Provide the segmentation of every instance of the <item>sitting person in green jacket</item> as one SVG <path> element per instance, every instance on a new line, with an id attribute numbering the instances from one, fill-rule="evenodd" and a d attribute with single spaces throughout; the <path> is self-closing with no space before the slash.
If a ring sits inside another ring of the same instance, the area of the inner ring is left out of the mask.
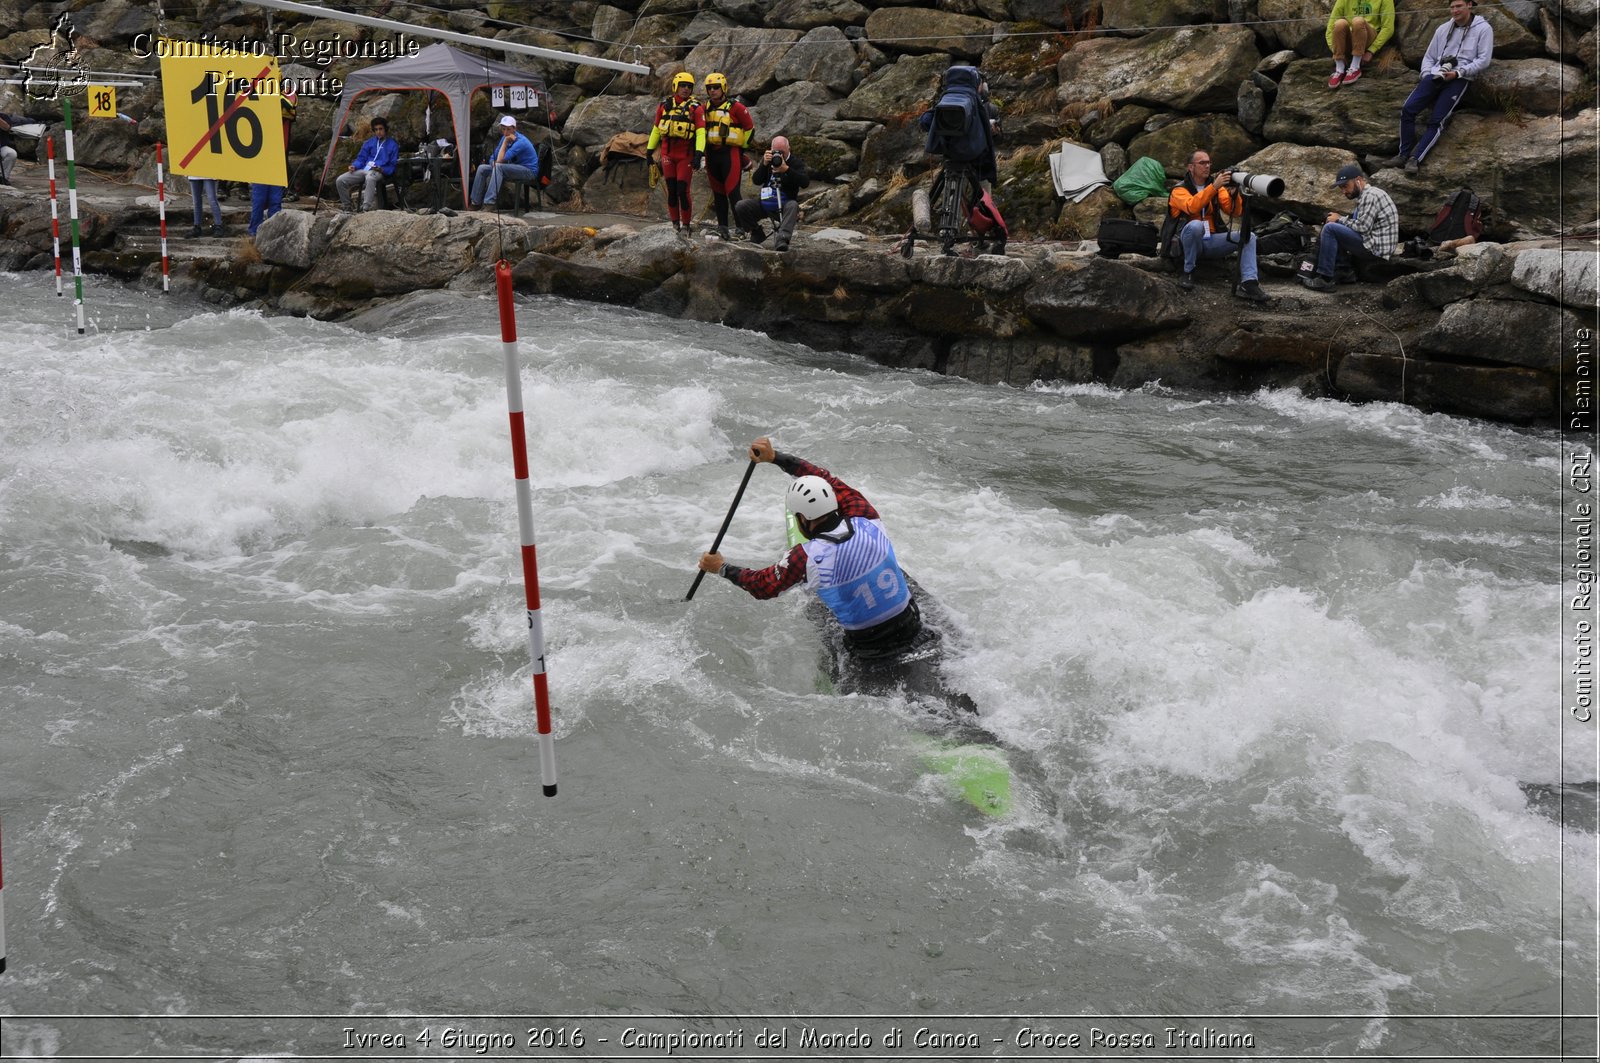
<path id="1" fill-rule="evenodd" d="M 1367 62 L 1388 42 L 1395 28 L 1394 0 L 1336 0 L 1327 24 L 1326 39 L 1335 59 L 1335 69 L 1328 79 L 1328 88 L 1335 88 L 1352 83 L 1360 78 L 1362 63 Z"/>

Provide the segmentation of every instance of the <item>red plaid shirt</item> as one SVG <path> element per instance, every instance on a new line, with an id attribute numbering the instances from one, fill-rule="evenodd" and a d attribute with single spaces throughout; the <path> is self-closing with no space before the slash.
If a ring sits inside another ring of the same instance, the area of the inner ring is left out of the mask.
<path id="1" fill-rule="evenodd" d="M 776 564 L 763 569 L 751 569 L 725 564 L 723 575 L 758 599 L 769 599 L 805 580 L 807 565 L 807 555 L 802 544 L 794 547 Z M 834 490 L 842 517 L 880 518 L 878 512 L 864 496 L 825 469 L 797 457 L 775 452 L 774 464 L 793 477 L 815 475 L 825 479 Z"/>

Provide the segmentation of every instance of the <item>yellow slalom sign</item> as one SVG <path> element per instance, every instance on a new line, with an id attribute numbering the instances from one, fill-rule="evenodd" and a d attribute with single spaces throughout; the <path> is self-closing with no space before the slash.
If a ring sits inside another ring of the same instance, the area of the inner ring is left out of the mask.
<path id="1" fill-rule="evenodd" d="M 90 117 L 116 117 L 116 91 L 114 86 L 90 85 L 88 89 L 88 113 Z"/>
<path id="2" fill-rule="evenodd" d="M 163 42 L 161 68 L 168 141 L 172 152 L 173 174 L 250 183 L 285 184 L 286 168 L 282 127 L 281 80 L 276 59 L 193 42 L 168 40 Z"/>

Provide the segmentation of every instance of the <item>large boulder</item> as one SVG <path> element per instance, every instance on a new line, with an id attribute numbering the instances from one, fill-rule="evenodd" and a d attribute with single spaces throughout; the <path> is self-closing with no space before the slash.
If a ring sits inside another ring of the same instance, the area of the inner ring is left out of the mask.
<path id="1" fill-rule="evenodd" d="M 806 163 L 813 180 L 830 180 L 858 170 L 861 155 L 860 150 L 845 142 L 818 136 L 790 135 L 791 147 L 795 155 Z"/>
<path id="2" fill-rule="evenodd" d="M 597 96 L 580 102 L 575 106 L 562 128 L 562 137 L 566 143 L 586 147 L 598 147 L 603 145 L 615 134 L 621 132 L 647 133 L 651 127 L 659 99 L 647 96 Z"/>
<path id="3" fill-rule="evenodd" d="M 656 286 L 654 281 L 587 263 L 574 262 L 557 256 L 533 252 L 525 256 L 512 270 L 513 283 L 517 289 L 536 293 L 566 296 L 587 300 L 632 305 Z"/>
<path id="4" fill-rule="evenodd" d="M 852 46 L 841 30 L 830 25 L 809 30 L 799 42 L 789 49 L 777 68 L 776 77 L 781 83 L 788 84 L 798 82 L 815 83 L 841 95 L 848 93 L 854 86 L 854 62 L 841 62 L 842 57 L 853 57 Z"/>
<path id="5" fill-rule="evenodd" d="M 144 163 L 148 157 L 153 157 L 154 149 L 144 141 L 136 125 L 117 119 L 79 119 L 74 124 L 74 153 L 77 166 L 110 171 L 122 174 Z M 55 136 L 58 155 L 64 158 L 62 147 L 64 141 L 60 127 L 49 130 Z M 64 175 L 64 164 L 58 163 L 58 172 Z"/>
<path id="6" fill-rule="evenodd" d="M 1359 153 L 1388 154 L 1396 149 L 1400 108 L 1415 86 L 1415 74 L 1407 73 L 1400 77 L 1367 76 L 1354 86 L 1332 92 L 1325 87 L 1330 64 L 1326 60 L 1308 59 L 1291 63 L 1279 84 L 1276 101 L 1268 115 L 1262 132 L 1269 141 L 1286 141 L 1308 145 L 1343 145 Z"/>
<path id="7" fill-rule="evenodd" d="M 1569 99 L 1577 97 L 1585 80 L 1582 68 L 1545 58 L 1497 61 L 1470 84 L 1461 106 L 1482 110 L 1543 116 L 1557 114 L 1565 110 Z"/>
<path id="8" fill-rule="evenodd" d="M 1060 46 L 1057 38 L 1039 35 L 1039 24 L 1013 24 L 1004 26 L 1005 33 L 983 55 L 981 65 L 995 98 L 1007 104 L 1031 93 L 1049 93 L 1048 99 L 1052 99 L 1057 82 L 1055 64 L 1049 60 Z"/>
<path id="9" fill-rule="evenodd" d="M 1143 32 L 1147 27 L 1219 22 L 1226 20 L 1226 6 L 1217 4 L 1212 0 L 1105 0 L 1102 9 L 1101 25 L 1108 29 Z"/>
<path id="10" fill-rule="evenodd" d="M 1399 206 L 1403 225 L 1417 232 L 1426 228 L 1446 198 L 1458 187 L 1470 187 L 1492 204 L 1491 228 L 1517 238 L 1539 237 L 1595 221 L 1596 158 L 1600 151 L 1600 111 L 1591 108 L 1568 119 L 1553 116 L 1517 121 L 1503 116 L 1457 115 L 1418 174 L 1385 170 L 1377 177 Z"/>
<path id="11" fill-rule="evenodd" d="M 1285 181 L 1285 192 L 1280 199 L 1260 202 L 1271 210 L 1289 209 L 1304 219 L 1320 222 L 1330 210 L 1345 214 L 1351 205 L 1332 182 L 1340 167 L 1357 160 L 1347 149 L 1328 147 L 1310 147 L 1284 142 L 1272 144 L 1238 163 L 1237 168 L 1249 172 L 1279 176 Z"/>
<path id="12" fill-rule="evenodd" d="M 775 135 L 804 136 L 815 135 L 838 115 L 842 102 L 819 83 L 801 81 L 762 95 L 750 108 L 754 123 L 754 142 L 765 144 Z"/>
<path id="13" fill-rule="evenodd" d="M 571 256 L 570 262 L 594 266 L 631 277 L 643 279 L 656 286 L 681 272 L 689 262 L 693 253 L 693 246 L 682 238 L 669 226 L 661 224 L 621 238 L 603 246 L 583 249 Z"/>
<path id="14" fill-rule="evenodd" d="M 799 31 L 783 29 L 759 29 L 742 27 L 714 32 L 695 47 L 681 62 L 681 68 L 695 72 L 697 77 L 712 71 L 720 71 L 728 77 L 731 86 L 739 86 L 742 92 L 756 94 L 768 92 L 779 85 L 778 69 L 791 47 L 805 35 Z"/>
<path id="15" fill-rule="evenodd" d="M 864 24 L 869 14 L 868 8 L 856 0 L 779 0 L 767 13 L 767 24 L 791 29 L 810 30 L 822 27 L 859 26 Z"/>
<path id="16" fill-rule="evenodd" d="M 1516 287 L 1570 307 L 1591 312 L 1600 304 L 1600 286 L 1596 283 L 1600 269 L 1593 251 L 1565 251 L 1554 249 L 1527 249 L 1517 253 L 1512 268 L 1511 283 Z"/>
<path id="17" fill-rule="evenodd" d="M 1570 338 L 1577 334 L 1581 324 L 1579 316 L 1562 307 L 1527 300 L 1471 299 L 1447 305 L 1435 327 L 1420 338 L 1419 349 L 1457 361 L 1492 362 L 1550 371 L 1558 368 L 1570 357 Z"/>
<path id="18" fill-rule="evenodd" d="M 1351 398 L 1400 402 L 1417 407 L 1523 423 L 1556 417 L 1555 380 L 1549 373 L 1526 369 L 1471 366 L 1356 352 L 1341 359 L 1335 377 L 1335 386 Z"/>
<path id="19" fill-rule="evenodd" d="M 1258 17 L 1262 23 L 1259 31 L 1272 47 L 1291 50 L 1303 57 L 1328 57 L 1331 53 L 1326 41 L 1326 27 L 1330 5 L 1322 0 L 1259 0 L 1257 7 Z"/>
<path id="20" fill-rule="evenodd" d="M 474 218 L 452 218 L 380 210 L 337 217 L 330 242 L 314 260 L 304 283 L 311 289 L 323 288 L 345 301 L 444 287 L 465 270 L 493 259 L 499 237 L 494 227 Z"/>
<path id="21" fill-rule="evenodd" d="M 600 57 L 617 61 L 642 63 L 666 75 L 681 69 L 681 38 L 690 21 L 690 14 L 649 15 L 630 23 L 630 29 L 624 39 L 629 43 L 612 45 L 602 51 Z M 573 69 L 572 80 L 587 93 L 597 93 L 607 90 L 619 78 L 618 71 L 584 64 Z M 666 78 L 649 75 L 622 74 L 619 80 L 625 93 L 668 93 Z"/>
<path id="22" fill-rule="evenodd" d="M 897 62 L 876 71 L 855 88 L 839 107 L 837 118 L 882 121 L 894 116 L 918 115 L 932 103 L 940 77 L 949 64 L 947 57 L 936 55 L 902 56 Z"/>
<path id="23" fill-rule="evenodd" d="M 1071 339 L 1093 339 L 1113 342 L 1186 325 L 1190 319 L 1188 312 L 1175 297 L 1176 287 L 1132 266 L 1100 258 L 1059 261 L 1057 268 L 1027 290 L 1023 304 L 1029 317 L 1054 334 Z"/>
<path id="24" fill-rule="evenodd" d="M 1158 115 L 1153 108 L 1140 105 L 1115 106 L 1108 114 L 1101 115 L 1098 110 L 1092 111 L 1093 119 L 1086 113 L 1080 123 L 1081 133 L 1079 139 L 1098 149 L 1109 143 L 1129 144 L 1132 138 L 1145 131 L 1148 123 Z"/>
<path id="25" fill-rule="evenodd" d="M 1260 58 L 1252 31 L 1242 26 L 1223 25 L 1212 28 L 1165 29 L 1134 39 L 1098 38 L 1078 43 L 1059 60 L 1057 102 L 1067 105 L 1108 97 L 1116 104 L 1134 103 L 1178 111 L 1226 111 L 1236 106 L 1238 83 L 1249 75 Z"/>
<path id="26" fill-rule="evenodd" d="M 255 246 L 262 259 L 268 263 L 302 269 L 309 269 L 319 253 L 326 247 L 331 226 L 338 216 L 334 214 L 316 215 L 309 211 L 285 210 L 265 219 L 259 227 L 254 239 Z"/>
<path id="27" fill-rule="evenodd" d="M 865 22 L 867 37 L 882 46 L 886 51 L 910 54 L 936 54 L 946 58 L 955 57 L 971 60 L 978 60 L 994 41 L 995 23 L 990 20 L 928 8 L 883 7 L 871 13 Z"/>
<path id="28" fill-rule="evenodd" d="M 1092 349 L 1087 345 L 1049 339 L 1030 338 L 1002 340 L 981 337 L 959 339 L 952 345 L 945 367 L 946 373 L 984 384 L 1004 383 L 1020 389 L 1037 380 L 1061 380 L 1074 383 L 1093 381 L 1094 359 Z"/>
<path id="29" fill-rule="evenodd" d="M 861 178 L 882 177 L 913 177 L 937 166 L 938 160 L 927 155 L 925 150 L 926 136 L 913 121 L 882 125 L 865 139 L 862 145 L 858 174 Z"/>
<path id="30" fill-rule="evenodd" d="M 1232 115 L 1214 114 L 1186 117 L 1134 138 L 1127 147 L 1128 157 L 1135 159 L 1145 156 L 1156 158 L 1172 177 L 1181 174 L 1191 153 L 1198 149 L 1206 149 L 1217 167 L 1225 167 L 1254 153 L 1261 145 L 1258 139 L 1249 135 Z"/>

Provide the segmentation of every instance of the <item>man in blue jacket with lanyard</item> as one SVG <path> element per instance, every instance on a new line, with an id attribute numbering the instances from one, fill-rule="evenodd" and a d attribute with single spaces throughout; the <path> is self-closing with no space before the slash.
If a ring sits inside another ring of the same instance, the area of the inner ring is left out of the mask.
<path id="1" fill-rule="evenodd" d="M 365 141 L 348 171 L 335 180 L 343 212 L 351 212 L 353 208 L 351 195 L 354 187 L 363 187 L 362 211 L 375 209 L 378 185 L 384 178 L 393 175 L 398 162 L 399 154 L 397 143 L 387 136 L 388 126 L 385 118 L 379 117 L 371 121 L 372 136 Z"/>
<path id="2" fill-rule="evenodd" d="M 504 180 L 508 178 L 532 183 L 538 176 L 538 153 L 531 141 L 517 132 L 515 117 L 507 115 L 500 119 L 501 138 L 490 149 L 489 157 L 490 161 L 477 167 L 472 183 L 469 204 L 472 209 L 492 208 Z"/>
<path id="3" fill-rule="evenodd" d="M 771 462 L 793 477 L 785 500 L 805 538 L 774 565 L 756 570 L 726 564 L 719 553 L 703 553 L 698 565 L 704 572 L 721 575 L 759 599 L 768 599 L 801 582 L 807 583 L 840 623 L 849 653 L 863 660 L 889 656 L 911 645 L 922 629 L 920 610 L 875 508 L 860 493 L 823 468 L 795 456 L 777 452 L 766 436 L 751 443 L 748 456 L 755 462 Z"/>

